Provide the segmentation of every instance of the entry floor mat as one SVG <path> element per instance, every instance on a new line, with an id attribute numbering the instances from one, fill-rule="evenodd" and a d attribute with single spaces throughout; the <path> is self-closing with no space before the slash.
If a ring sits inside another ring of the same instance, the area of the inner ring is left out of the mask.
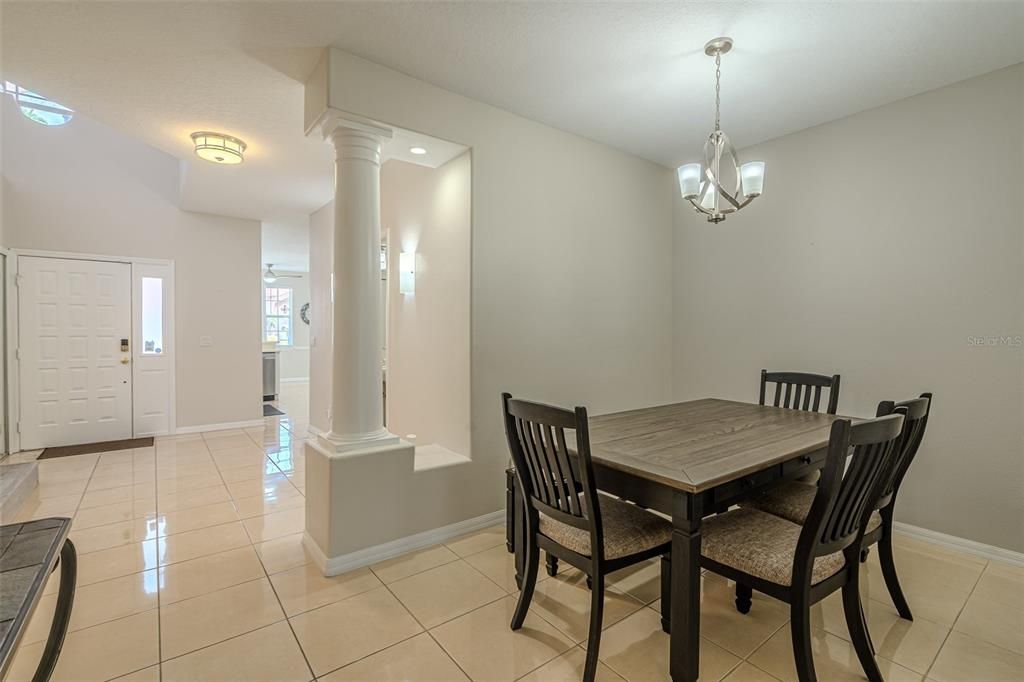
<path id="1" fill-rule="evenodd" d="M 154 446 L 154 437 L 139 438 L 86 444 L 45 448 L 38 458 L 39 460 L 69 456 L 122 450 Z"/>

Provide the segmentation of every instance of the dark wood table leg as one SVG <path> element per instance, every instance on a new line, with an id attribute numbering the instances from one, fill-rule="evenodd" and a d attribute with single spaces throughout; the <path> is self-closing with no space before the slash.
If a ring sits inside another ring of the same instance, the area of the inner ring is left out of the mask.
<path id="1" fill-rule="evenodd" d="M 672 574 L 671 597 L 670 676 L 674 682 L 695 682 L 699 676 L 700 618 L 700 603 L 701 587 L 699 562 L 701 547 L 700 525 L 703 513 L 701 496 L 677 490 L 673 497 L 673 529 L 671 562 Z"/>
<path id="2" fill-rule="evenodd" d="M 58 661 L 70 620 L 76 585 L 77 557 L 75 549 L 69 538 L 62 547 L 59 564 L 60 572 L 59 590 L 53 620 L 41 659 L 33 678 L 33 682 L 46 682 L 50 679 Z"/>

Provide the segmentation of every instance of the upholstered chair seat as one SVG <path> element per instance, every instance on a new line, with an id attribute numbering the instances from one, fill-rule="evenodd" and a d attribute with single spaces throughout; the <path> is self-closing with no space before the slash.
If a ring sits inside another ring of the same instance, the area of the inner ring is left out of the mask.
<path id="1" fill-rule="evenodd" d="M 711 560 L 781 586 L 791 586 L 794 560 L 797 556 L 797 546 L 802 528 L 780 517 L 751 508 L 741 508 L 705 519 L 702 528 L 702 555 Z M 845 565 L 844 554 L 840 551 L 816 558 L 810 583 L 816 584 L 840 571 Z"/>
<path id="2" fill-rule="evenodd" d="M 780 485 L 750 500 L 741 503 L 741 507 L 759 510 L 782 518 L 796 524 L 803 525 L 817 491 L 817 487 L 804 482 L 792 481 Z M 877 510 L 871 514 L 865 533 L 869 533 L 881 525 L 882 519 Z"/>
<path id="3" fill-rule="evenodd" d="M 614 559 L 642 552 L 670 542 L 672 535 L 672 524 L 664 518 L 630 503 L 599 493 L 597 497 L 600 507 L 604 538 L 604 559 Z M 542 534 L 561 545 L 583 556 L 591 556 L 590 535 L 588 530 L 579 529 L 541 514 L 539 520 L 539 529 Z"/>

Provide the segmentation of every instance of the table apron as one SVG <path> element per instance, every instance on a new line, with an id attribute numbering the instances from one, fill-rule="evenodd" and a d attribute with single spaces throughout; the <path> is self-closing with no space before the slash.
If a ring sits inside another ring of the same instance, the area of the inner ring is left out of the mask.
<path id="1" fill-rule="evenodd" d="M 742 500 L 758 494 L 776 485 L 783 480 L 793 480 L 810 474 L 822 467 L 828 448 L 822 448 L 810 453 L 782 462 L 693 494 L 694 498 L 699 498 L 705 514 L 721 513 Z M 673 497 L 674 489 L 664 484 L 639 477 L 601 464 L 595 460 L 593 466 L 596 487 L 601 491 L 636 503 L 671 516 L 673 512 Z"/>

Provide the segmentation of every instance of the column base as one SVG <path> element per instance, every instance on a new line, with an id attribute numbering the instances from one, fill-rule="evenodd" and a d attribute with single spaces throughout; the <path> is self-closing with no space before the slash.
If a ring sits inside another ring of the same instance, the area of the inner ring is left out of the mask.
<path id="1" fill-rule="evenodd" d="M 386 526 L 382 519 L 402 505 L 401 496 L 395 495 L 403 480 L 414 473 L 415 446 L 390 434 L 383 437 L 338 443 L 323 435 L 308 442 L 305 451 L 306 473 L 305 505 L 306 545 L 313 553 L 331 559 L 378 544 Z"/>
<path id="2" fill-rule="evenodd" d="M 399 445 L 402 441 L 400 437 L 382 428 L 375 432 L 360 434 L 337 434 L 330 432 L 318 434 L 317 444 L 328 453 L 335 454 L 342 454 L 348 452 L 356 452 L 383 447 Z"/>

